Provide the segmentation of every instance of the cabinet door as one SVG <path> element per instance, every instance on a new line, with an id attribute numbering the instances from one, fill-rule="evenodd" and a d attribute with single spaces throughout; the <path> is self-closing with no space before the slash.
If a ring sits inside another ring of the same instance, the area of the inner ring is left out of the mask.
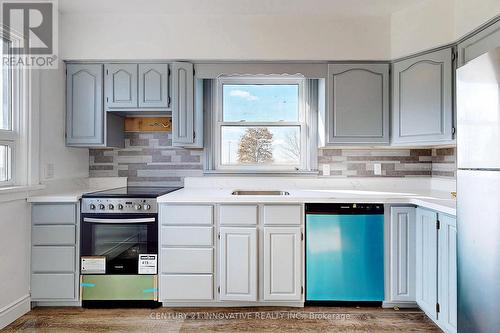
<path id="1" fill-rule="evenodd" d="M 138 93 L 137 85 L 138 77 L 137 79 L 138 64 L 109 64 L 105 65 L 106 75 L 105 89 L 106 93 L 106 105 L 107 109 L 132 108 L 138 108 L 138 103 L 137 95 Z"/>
<path id="2" fill-rule="evenodd" d="M 139 64 L 139 108 L 159 108 L 166 109 L 169 105 L 169 92 L 168 64 Z"/>
<path id="3" fill-rule="evenodd" d="M 363 143 L 389 143 L 389 64 L 331 64 L 328 68 L 329 75 L 328 84 L 328 95 L 329 109 L 327 122 L 329 143 L 337 143 L 341 144 L 350 143 L 356 144 Z"/>
<path id="4" fill-rule="evenodd" d="M 172 140 L 173 144 L 193 144 L 195 139 L 194 128 L 194 97 L 193 64 L 182 62 L 172 63 Z"/>
<path id="5" fill-rule="evenodd" d="M 283 227 L 266 227 L 264 230 L 264 245 L 263 250 L 264 260 L 264 300 L 271 300 L 275 301 L 288 300 L 300 300 L 302 293 L 301 275 L 302 276 L 301 230 L 298 226 L 289 228 Z"/>
<path id="6" fill-rule="evenodd" d="M 452 49 L 445 49 L 398 62 L 393 65 L 393 89 L 392 142 L 396 144 L 428 143 L 448 141 L 452 140 L 453 119 L 452 100 Z"/>
<path id="7" fill-rule="evenodd" d="M 235 227 L 237 228 L 225 227 L 220 227 L 220 300 L 257 301 L 257 230 L 255 227 L 249 228 Z"/>
<path id="8" fill-rule="evenodd" d="M 440 311 L 438 317 L 441 326 L 448 332 L 457 332 L 457 241 L 456 219 L 450 215 L 439 214 L 440 227 L 439 234 L 439 257 L 438 288 L 439 294 L 438 301 L 440 305 Z"/>
<path id="9" fill-rule="evenodd" d="M 66 93 L 67 93 L 66 140 L 67 145 L 97 145 L 104 144 L 104 116 L 102 100 L 103 78 L 103 66 L 98 64 L 67 64 Z"/>
<path id="10" fill-rule="evenodd" d="M 391 301 L 415 301 L 415 211 L 415 207 L 391 207 L 390 235 L 390 293 Z"/>
<path id="11" fill-rule="evenodd" d="M 416 214 L 417 218 L 416 225 L 416 301 L 420 308 L 433 320 L 437 320 L 436 306 L 437 302 L 437 268 L 438 264 L 437 259 L 437 215 L 435 212 L 418 208 Z"/>

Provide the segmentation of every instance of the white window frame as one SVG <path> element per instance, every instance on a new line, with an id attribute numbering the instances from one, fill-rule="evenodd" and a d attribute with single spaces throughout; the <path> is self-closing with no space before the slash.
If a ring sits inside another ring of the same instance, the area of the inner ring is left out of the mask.
<path id="1" fill-rule="evenodd" d="M 288 172 L 292 171 L 296 172 L 306 170 L 308 165 L 307 161 L 308 153 L 307 136 L 307 117 L 305 97 L 305 78 L 301 76 L 253 76 L 231 76 L 219 77 L 217 81 L 215 111 L 214 124 L 214 140 L 213 151 L 215 159 L 215 166 L 216 170 L 233 172 L 237 171 L 246 172 Z M 280 164 L 260 165 L 255 164 L 249 165 L 226 165 L 222 164 L 222 134 L 222 126 L 245 127 L 299 127 L 300 133 L 300 160 L 298 165 L 278 165 Z M 245 121 L 233 122 L 223 122 L 223 87 L 225 84 L 238 85 L 278 84 L 287 85 L 298 85 L 298 91 L 299 117 L 298 121 L 291 122 L 287 121 L 271 122 L 249 122 Z"/>
<path id="2" fill-rule="evenodd" d="M 8 130 L 0 129 L 0 145 L 9 147 L 10 151 L 10 165 L 7 165 L 7 169 L 9 170 L 11 177 L 8 181 L 0 181 L 0 187 L 5 186 L 9 186 L 15 184 L 16 180 L 17 154 L 16 149 L 19 139 L 19 90 L 20 88 L 19 83 L 20 79 L 19 69 L 9 68 L 9 103 L 11 128 Z M 13 43 L 13 41 L 3 38 L 2 42 Z M 4 89 L 1 86 L 0 89 Z"/>

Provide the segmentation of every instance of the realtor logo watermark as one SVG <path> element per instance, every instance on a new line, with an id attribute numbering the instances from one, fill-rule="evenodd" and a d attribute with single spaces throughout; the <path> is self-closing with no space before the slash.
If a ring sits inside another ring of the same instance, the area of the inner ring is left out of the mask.
<path id="1" fill-rule="evenodd" d="M 47 69 L 56 68 L 58 63 L 57 59 L 58 43 L 58 5 L 57 0 L 33 0 L 29 1 L 15 0 L 1 0 L 2 38 L 3 36 L 2 51 L 2 64 L 12 67 L 21 66 L 32 68 L 43 68 Z"/>

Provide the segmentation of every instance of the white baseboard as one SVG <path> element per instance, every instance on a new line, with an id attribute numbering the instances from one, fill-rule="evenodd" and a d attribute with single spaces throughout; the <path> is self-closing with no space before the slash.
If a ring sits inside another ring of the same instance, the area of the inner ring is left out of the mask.
<path id="1" fill-rule="evenodd" d="M 388 302 L 384 301 L 382 304 L 382 307 L 385 308 L 392 308 L 396 307 L 401 308 L 419 308 L 416 302 Z"/>
<path id="2" fill-rule="evenodd" d="M 23 315 L 27 313 L 31 310 L 30 298 L 29 294 L 28 294 L 0 309 L 0 329 L 2 329 Z"/>
<path id="3" fill-rule="evenodd" d="M 244 307 L 267 306 L 292 307 L 300 308 L 304 307 L 304 302 L 242 302 L 230 302 L 226 301 L 216 302 L 213 301 L 209 302 L 162 302 L 163 307 L 207 307 L 205 308 L 214 307 Z"/>
<path id="4" fill-rule="evenodd" d="M 35 301 L 33 302 L 32 303 L 32 308 L 41 307 L 81 307 L 82 304 L 81 301 Z"/>

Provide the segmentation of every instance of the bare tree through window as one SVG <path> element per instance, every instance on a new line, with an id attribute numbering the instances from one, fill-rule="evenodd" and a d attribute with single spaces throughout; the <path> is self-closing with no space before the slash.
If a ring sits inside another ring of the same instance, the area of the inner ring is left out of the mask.
<path id="1" fill-rule="evenodd" d="M 273 146 L 272 148 L 273 135 L 268 128 L 247 128 L 239 143 L 238 156 L 238 161 L 241 163 L 252 164 L 273 163 Z"/>

